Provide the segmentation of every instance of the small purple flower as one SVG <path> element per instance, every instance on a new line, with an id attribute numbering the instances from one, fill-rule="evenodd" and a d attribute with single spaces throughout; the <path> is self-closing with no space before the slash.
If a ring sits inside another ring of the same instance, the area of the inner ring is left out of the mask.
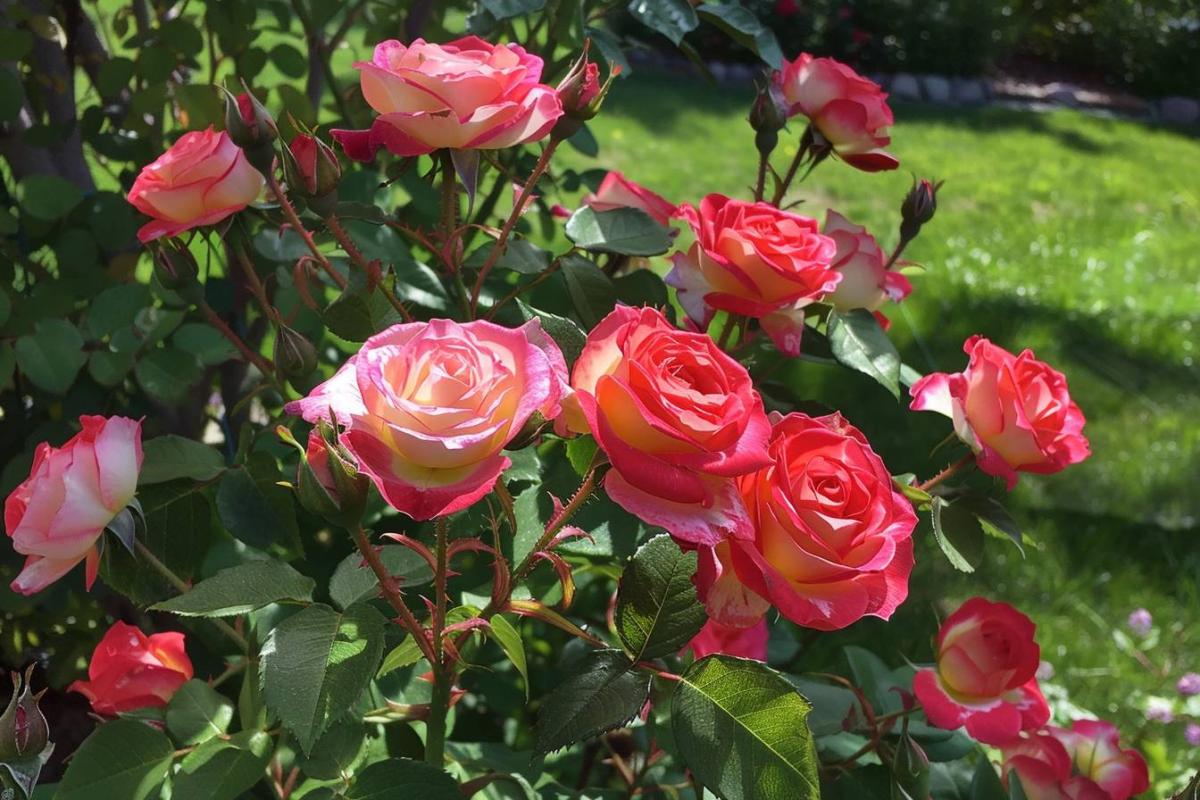
<path id="1" fill-rule="evenodd" d="M 1167 702 L 1160 700 L 1151 700 L 1145 711 L 1145 717 L 1148 721 L 1168 724 L 1174 721 L 1174 715 L 1170 706 Z"/>
<path id="2" fill-rule="evenodd" d="M 1200 674 L 1189 672 L 1182 676 L 1177 682 L 1176 687 L 1179 694 L 1185 697 L 1191 697 L 1200 694 Z"/>
<path id="3" fill-rule="evenodd" d="M 1149 611 L 1144 608 L 1138 608 L 1129 614 L 1127 621 L 1128 627 L 1136 634 L 1140 636 L 1146 636 L 1150 631 L 1153 624 L 1153 620 Z"/>
<path id="4" fill-rule="evenodd" d="M 1188 723 L 1185 729 L 1185 738 L 1188 743 L 1189 744 L 1194 747 L 1200 746 L 1200 724 L 1192 723 Z"/>

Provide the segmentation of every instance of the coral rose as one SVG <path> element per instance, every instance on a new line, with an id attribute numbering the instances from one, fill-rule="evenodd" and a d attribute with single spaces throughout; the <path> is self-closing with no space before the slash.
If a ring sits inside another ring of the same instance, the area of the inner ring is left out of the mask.
<path id="1" fill-rule="evenodd" d="M 671 218 L 676 215 L 677 207 L 656 193 L 628 179 L 621 172 L 613 170 L 607 173 L 595 193 L 589 194 L 582 199 L 582 204 L 590 207 L 597 211 L 605 211 L 621 208 L 635 208 L 643 211 L 664 227 L 670 227 Z"/>
<path id="2" fill-rule="evenodd" d="M 798 355 L 804 316 L 804 307 L 835 290 L 843 277 L 830 267 L 838 247 L 832 239 L 821 234 L 815 220 L 778 209 L 766 203 L 752 203 L 731 199 L 721 194 L 710 194 L 696 207 L 684 203 L 678 213 L 691 227 L 697 240 L 690 250 L 673 255 L 674 267 L 665 280 L 678 289 L 679 303 L 698 326 L 705 329 L 717 309 L 758 319 L 779 348 L 788 355 Z"/>
<path id="3" fill-rule="evenodd" d="M 334 130 L 330 133 L 354 160 L 370 161 L 381 146 L 399 156 L 417 156 L 442 148 L 465 149 L 499 149 L 544 138 L 564 111 L 555 88 L 540 83 L 543 61 L 515 44 L 492 44 L 471 35 L 443 45 L 418 39 L 407 46 L 393 39 L 376 45 L 372 60 L 354 64 L 360 72 L 362 93 L 367 102 L 379 115 L 368 131 Z"/>
<path id="4" fill-rule="evenodd" d="M 806 117 L 842 160 L 860 170 L 875 171 L 895 169 L 900 162 L 883 149 L 890 143 L 889 128 L 894 123 L 892 111 L 887 103 L 887 94 L 875 83 L 861 76 L 849 67 L 831 58 L 815 58 L 805 52 L 791 62 L 784 61 L 782 70 L 775 73 L 774 79 L 788 106 L 789 115 L 799 114 Z"/>
<path id="5" fill-rule="evenodd" d="M 765 662 L 767 658 L 767 650 L 769 635 L 766 619 L 761 619 L 755 624 L 745 628 L 728 626 L 710 619 L 685 648 L 691 650 L 695 659 L 699 659 L 711 654 L 718 653 Z"/>
<path id="6" fill-rule="evenodd" d="M 783 615 L 799 625 L 821 630 L 841 629 L 867 615 L 887 619 L 907 596 L 909 575 L 914 564 L 911 537 L 917 519 L 910 503 L 894 486 L 888 470 L 861 433 L 837 413 L 815 419 L 799 412 L 783 416 L 772 414 L 773 428 L 768 448 L 772 464 L 737 481 L 752 520 L 754 535 L 749 541 L 730 541 L 730 559 L 739 580 L 752 592 L 770 601 Z M 741 611 L 713 604 L 709 588 L 709 612 L 719 621 L 737 624 Z"/>
<path id="7" fill-rule="evenodd" d="M 193 666 L 185 651 L 184 634 L 175 632 L 159 633 L 146 636 L 139 628 L 118 621 L 107 631 L 95 650 L 88 665 L 88 681 L 74 681 L 67 689 L 87 696 L 96 714 L 111 716 L 143 708 L 165 707 L 178 688 L 193 677 Z"/>
<path id="8" fill-rule="evenodd" d="M 216 132 L 211 127 L 206 130 L 186 133 L 160 157 L 142 169 L 126 197 L 129 202 L 153 220 L 139 229 L 137 238 L 144 243 L 166 236 L 172 236 L 203 225 L 212 225 L 245 208 L 256 199 L 263 186 L 263 175 L 250 164 L 243 152 L 224 132 Z"/>
<path id="9" fill-rule="evenodd" d="M 749 519 L 732 479 L 767 464 L 765 444 L 770 429 L 760 399 L 745 368 L 720 350 L 708 335 L 677 330 L 655 309 L 619 306 L 591 331 L 572 373 L 573 398 L 593 435 L 612 463 L 604 485 L 611 499 L 649 524 L 661 526 L 682 542 L 712 545 L 728 535 L 750 536 Z"/>
<path id="10" fill-rule="evenodd" d="M 82 431 L 58 448 L 42 442 L 37 448 L 29 477 L 10 494 L 5 503 L 5 527 L 16 551 L 27 556 L 24 567 L 10 587 L 25 596 L 41 591 L 81 562 L 86 562 L 85 585 L 90 590 L 99 568 L 100 553 L 97 544 L 106 527 L 133 499 L 143 458 L 140 421 L 121 417 L 81 416 Z"/>
<path id="11" fill-rule="evenodd" d="M 912 285 L 904 275 L 888 267 L 888 259 L 874 237 L 862 226 L 855 225 L 834 210 L 828 210 L 823 233 L 836 241 L 837 251 L 832 266 L 842 277 L 835 290 L 825 299 L 838 310 L 866 309 L 875 312 L 887 301 L 899 302 L 911 293 Z"/>
<path id="12" fill-rule="evenodd" d="M 951 731 L 965 725 L 968 734 L 982 743 L 1000 746 L 1008 743 L 1024 730 L 1034 730 L 1047 722 L 1049 709 L 1035 679 L 1041 651 L 1034 639 L 1035 625 L 1030 619 L 1009 605 L 975 597 L 966 602 L 943 622 L 937 637 L 937 664 L 935 668 L 919 670 L 914 678 L 913 689 L 931 725 Z"/>
<path id="13" fill-rule="evenodd" d="M 911 386 L 911 409 L 935 411 L 953 419 L 956 434 L 975 451 L 979 467 L 989 474 L 1004 478 L 1010 491 L 1016 484 L 1019 471 L 1049 474 L 1090 457 L 1089 443 L 1082 433 L 1086 418 L 1069 395 L 1066 377 L 1035 357 L 1029 349 L 1015 356 L 978 335 L 967 339 L 963 349 L 971 356 L 967 368 L 959 374 L 931 373 Z"/>
<path id="14" fill-rule="evenodd" d="M 371 338 L 333 376 L 302 399 L 288 404 L 286 410 L 311 422 L 331 418 L 345 428 L 340 440 L 391 506 L 420 521 L 467 508 L 491 490 L 499 474 L 512 463 L 501 452 L 535 412 L 548 419 L 556 417 L 566 384 L 566 367 L 561 352 L 534 320 L 515 330 L 482 321 L 461 323 L 445 320 L 395 325 Z"/>
<path id="15" fill-rule="evenodd" d="M 1111 723 L 1098 720 L 1079 720 L 1068 730 L 1050 725 L 1002 746 L 1004 776 L 1008 781 L 1015 772 L 1029 800 L 1126 800 L 1149 789 L 1149 780 L 1146 762 L 1136 750 L 1120 748 L 1119 733 Z"/>

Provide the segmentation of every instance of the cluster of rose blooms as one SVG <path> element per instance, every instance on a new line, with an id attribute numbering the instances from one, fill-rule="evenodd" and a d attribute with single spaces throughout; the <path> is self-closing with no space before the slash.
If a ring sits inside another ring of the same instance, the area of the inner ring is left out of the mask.
<path id="1" fill-rule="evenodd" d="M 552 423 L 557 436 L 592 435 L 607 465 L 603 487 L 614 502 L 699 555 L 695 584 L 711 619 L 694 644 L 697 654 L 723 649 L 764 658 L 769 608 L 799 625 L 829 632 L 868 616 L 888 619 L 907 596 L 917 515 L 864 435 L 841 415 L 767 414 L 747 369 L 705 332 L 717 311 L 754 321 L 788 355 L 799 351 L 806 312 L 813 303 L 873 311 L 908 294 L 910 285 L 870 232 L 830 210 L 824 224 L 766 202 L 747 202 L 716 194 L 677 206 L 613 172 L 586 202 L 598 209 L 637 207 L 665 225 L 681 219 L 694 233 L 694 243 L 674 254 L 668 279 L 690 321 L 683 330 L 656 309 L 619 306 L 593 328 L 572 370 L 536 319 L 514 329 L 482 320 L 437 319 L 396 324 L 372 337 L 329 378 L 285 411 L 334 428 L 334 442 L 313 430 L 306 460 L 336 504 L 340 485 L 329 465 L 367 477 L 391 507 L 417 521 L 459 512 L 489 494 L 511 462 L 503 451 L 531 421 Z M 557 89 L 540 83 L 542 61 L 516 45 L 494 45 L 472 37 L 447 44 L 383 42 L 359 68 L 364 99 L 379 114 L 368 131 L 333 131 L 348 157 L 368 162 L 381 147 L 406 158 L 448 149 L 496 149 L 557 137 L 594 112 L 604 93 L 593 64 L 575 70 Z M 940 632 L 937 668 L 919 672 L 915 690 L 931 723 L 1004 748 L 1005 768 L 1021 775 L 1028 797 L 1125 798 L 1145 787 L 1145 765 L 1135 753 L 1118 749 L 1115 730 L 1103 722 L 1080 722 L 1070 732 L 1045 725 L 1050 714 L 1033 677 L 1039 659 L 1031 621 L 1006 605 L 975 599 L 950 616 Z M 1052 473 L 1089 456 L 1082 413 L 1070 398 L 1064 376 L 1026 351 L 1016 356 L 976 335 L 964 345 L 970 361 L 962 372 L 929 374 L 911 387 L 912 409 L 944 413 L 983 471 L 1014 485 L 1019 472 Z M 36 593 L 83 561 L 89 588 L 97 573 L 97 541 L 110 521 L 133 499 L 141 459 L 139 421 L 82 417 L 82 432 L 61 448 L 39 445 L 30 477 L 7 498 L 6 531 L 27 561 L 12 588 Z M 251 162 L 246 138 L 262 128 L 260 105 L 243 95 L 229 132 L 189 132 L 138 176 L 128 200 L 152 219 L 138 234 L 147 242 L 220 222 L 258 199 L 264 176 Z M 814 161 L 832 155 L 864 171 L 894 168 L 898 162 L 884 150 L 893 116 L 879 87 L 832 60 L 802 55 L 775 74 L 772 90 L 786 116 L 808 119 L 804 142 Z M 162 703 L 192 672 L 177 633 L 150 636 L 118 622 L 101 643 L 80 688 L 103 714 Z M 331 147 L 305 132 L 283 151 L 289 191 L 315 201 L 335 190 L 341 167 Z M 931 215 L 935 188 L 923 182 L 913 192 L 927 216 Z"/>

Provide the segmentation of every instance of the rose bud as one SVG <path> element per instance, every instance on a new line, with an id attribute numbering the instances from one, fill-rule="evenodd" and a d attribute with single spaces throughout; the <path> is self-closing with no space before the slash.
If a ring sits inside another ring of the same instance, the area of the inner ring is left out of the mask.
<path id="1" fill-rule="evenodd" d="M 5 529 L 17 552 L 27 556 L 24 567 L 10 585 L 14 592 L 29 596 L 44 589 L 80 563 L 85 562 L 85 586 L 90 589 L 96 577 L 100 560 L 99 541 L 106 527 L 133 500 L 142 463 L 141 422 L 125 417 L 80 416 L 81 431 L 59 448 L 42 442 L 35 452 L 30 474 L 7 498 L 4 509 Z"/>
<path id="2" fill-rule="evenodd" d="M 929 758 L 923 749 L 909 734 L 906 725 L 897 746 L 891 765 L 892 782 L 891 789 L 892 800 L 928 800 L 930 793 L 931 776 Z"/>
<path id="3" fill-rule="evenodd" d="M 177 294 L 187 302 L 195 304 L 201 302 L 204 296 L 203 286 L 197 280 L 199 269 L 194 256 L 186 245 L 174 239 L 168 239 L 152 250 L 154 259 L 154 275 L 162 287 Z"/>
<path id="4" fill-rule="evenodd" d="M 298 499 L 306 509 L 334 524 L 344 526 L 356 525 L 361 519 L 367 496 L 368 479 L 359 473 L 353 459 L 338 442 L 336 432 L 329 423 L 321 422 L 310 431 L 306 448 L 302 449 L 297 478 Z M 285 438 L 299 448 L 288 432 Z"/>
<path id="5" fill-rule="evenodd" d="M 139 628 L 118 621 L 107 631 L 94 652 L 88 666 L 88 681 L 74 681 L 67 689 L 87 696 L 96 714 L 111 716 L 139 709 L 165 707 L 176 691 L 193 676 L 193 667 L 184 647 L 184 634 L 176 632 L 159 633 L 147 636 Z"/>
<path id="6" fill-rule="evenodd" d="M 1091 456 L 1089 443 L 1082 432 L 1086 419 L 1070 396 L 1066 377 L 1025 350 L 1017 357 L 977 334 L 966 341 L 963 349 L 971 356 L 965 371 L 956 374 L 930 373 L 912 385 L 910 410 L 939 412 L 953 420 L 956 435 L 975 452 L 978 466 L 985 473 L 1005 479 L 1009 491 L 1017 484 L 1019 470 L 1050 475 Z"/>
<path id="7" fill-rule="evenodd" d="M 274 343 L 273 360 L 280 373 L 289 380 L 297 380 L 306 377 L 316 369 L 318 360 L 315 348 L 306 338 L 285 324 L 279 323 Z"/>
<path id="8" fill-rule="evenodd" d="M 749 123 L 756 133 L 755 144 L 758 151 L 763 157 L 768 156 L 778 144 L 778 132 L 786 125 L 786 102 L 778 85 L 772 80 L 759 88 L 749 116 Z"/>
<path id="9" fill-rule="evenodd" d="M 128 202 L 153 220 L 138 230 L 138 240 L 144 243 L 166 236 L 173 236 L 201 226 L 214 225 L 246 207 L 258 197 L 263 185 L 263 177 L 249 161 L 246 154 L 225 133 L 210 129 L 186 133 L 156 160 L 142 169 L 127 196 Z"/>
<path id="10" fill-rule="evenodd" d="M 937 662 L 935 667 L 917 670 L 912 688 L 931 726 L 953 731 L 965 725 L 967 734 L 981 743 L 1000 746 L 1014 739 L 1022 731 L 1036 730 L 1049 720 L 1050 710 L 1034 676 L 1039 665 L 1040 649 L 1034 638 L 1036 627 L 1030 619 L 1006 603 L 993 603 L 979 596 L 967 601 L 944 621 L 937 635 Z"/>
<path id="11" fill-rule="evenodd" d="M 269 175 L 272 169 L 274 154 L 273 141 L 278 138 L 278 128 L 274 119 L 265 107 L 249 89 L 243 80 L 244 92 L 234 96 L 226 90 L 226 130 L 232 141 L 245 152 L 250 163 L 264 175 Z"/>
<path id="12" fill-rule="evenodd" d="M 613 80 L 620 71 L 615 66 L 609 77 L 602 86 L 599 81 L 599 69 L 595 63 L 588 60 L 588 43 L 585 42 L 584 51 L 568 73 L 556 88 L 563 110 L 563 115 L 555 125 L 551 132 L 552 138 L 560 140 L 568 138 L 578 132 L 585 122 L 596 116 Z"/>
<path id="13" fill-rule="evenodd" d="M 0 717 L 0 764 L 31 760 L 41 754 L 49 742 L 49 733 L 47 721 L 39 706 L 39 702 L 45 690 L 36 694 L 31 693 L 31 678 L 34 668 L 32 664 L 26 670 L 23 681 L 18 671 L 11 672 L 13 691 L 8 706 Z"/>
<path id="14" fill-rule="evenodd" d="M 335 152 L 317 137 L 308 133 L 300 133 L 292 141 L 290 147 L 283 150 L 283 168 L 288 187 L 292 192 L 304 198 L 315 213 L 323 217 L 329 216 L 336 207 L 338 186 L 342 173 L 341 165 Z"/>
<path id="15" fill-rule="evenodd" d="M 936 196 L 944 181 L 931 182 L 925 179 L 917 180 L 902 202 L 901 209 L 902 222 L 900 228 L 900 234 L 902 241 L 906 243 L 917 236 L 922 226 L 933 218 L 936 211 L 937 203 Z"/>

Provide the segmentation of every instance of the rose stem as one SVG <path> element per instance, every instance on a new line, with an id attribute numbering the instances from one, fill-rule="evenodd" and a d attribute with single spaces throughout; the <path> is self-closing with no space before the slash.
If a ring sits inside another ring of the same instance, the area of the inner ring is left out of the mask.
<path id="1" fill-rule="evenodd" d="M 799 167 L 803 162 L 809 151 L 807 138 L 803 138 L 795 156 L 789 166 L 784 178 L 779 184 L 772 199 L 771 204 L 778 207 L 784 198 L 789 187 L 797 172 Z"/>
<path id="2" fill-rule="evenodd" d="M 220 332 L 238 351 L 247 361 L 251 363 L 262 373 L 265 378 L 273 383 L 277 382 L 274 376 L 274 365 L 266 358 L 252 349 L 241 339 L 206 301 L 200 300 L 198 306 L 210 324 Z"/>
<path id="3" fill-rule="evenodd" d="M 440 769 L 444 762 L 445 734 L 451 684 L 454 678 L 455 666 L 450 660 L 443 661 L 443 632 L 446 618 L 448 565 L 447 560 L 447 523 L 445 517 L 439 517 L 435 524 L 436 537 L 435 604 L 432 626 L 433 647 L 436 660 L 432 662 L 433 678 L 429 717 L 426 724 L 425 758 L 428 763 Z"/>
<path id="4" fill-rule="evenodd" d="M 370 566 L 379 581 L 382 594 L 396 612 L 401 626 L 413 637 L 422 653 L 431 665 L 436 665 L 435 656 L 431 643 L 424 634 L 424 630 L 404 601 L 402 592 L 371 543 L 362 527 L 358 525 L 349 531 L 366 563 Z"/>
<path id="5" fill-rule="evenodd" d="M 272 172 L 266 175 L 269 187 L 279 203 L 280 207 L 288 221 L 300 236 L 314 257 L 335 284 L 340 288 L 345 288 L 347 284 L 346 279 L 334 269 L 326 256 L 320 251 L 311 234 L 303 224 L 290 201 Z"/>
<path id="6" fill-rule="evenodd" d="M 927 481 L 916 486 L 917 489 L 925 492 L 962 470 L 965 467 L 973 463 L 975 459 L 974 453 L 968 453 L 947 467 Z"/>
<path id="7" fill-rule="evenodd" d="M 364 275 L 370 276 L 371 272 L 370 265 L 334 213 L 322 219 L 330 231 L 349 256 L 354 264 L 364 271 Z M 375 288 L 383 293 L 388 302 L 401 316 L 407 322 L 412 322 L 413 318 L 408 310 L 384 283 L 380 282 Z"/>
<path id="8" fill-rule="evenodd" d="M 761 202 L 764 200 L 766 176 L 769 159 L 769 153 L 760 152 L 758 166 L 754 198 L 756 202 Z"/>
<path id="9" fill-rule="evenodd" d="M 163 562 L 157 558 L 141 540 L 135 538 L 134 542 L 136 554 L 148 563 L 158 572 L 181 594 L 186 594 L 191 587 Z M 247 640 L 231 626 L 222 619 L 210 619 L 214 626 L 229 638 L 245 653 L 249 653 L 250 646 Z"/>
<path id="10" fill-rule="evenodd" d="M 479 272 L 471 294 L 470 312 L 473 316 L 478 303 L 478 299 L 487 275 L 494 266 L 504 249 L 508 238 L 520 217 L 528 198 L 537 182 L 545 171 L 560 140 L 552 138 L 543 150 L 542 154 L 526 182 L 501 230 L 500 234 Z"/>

